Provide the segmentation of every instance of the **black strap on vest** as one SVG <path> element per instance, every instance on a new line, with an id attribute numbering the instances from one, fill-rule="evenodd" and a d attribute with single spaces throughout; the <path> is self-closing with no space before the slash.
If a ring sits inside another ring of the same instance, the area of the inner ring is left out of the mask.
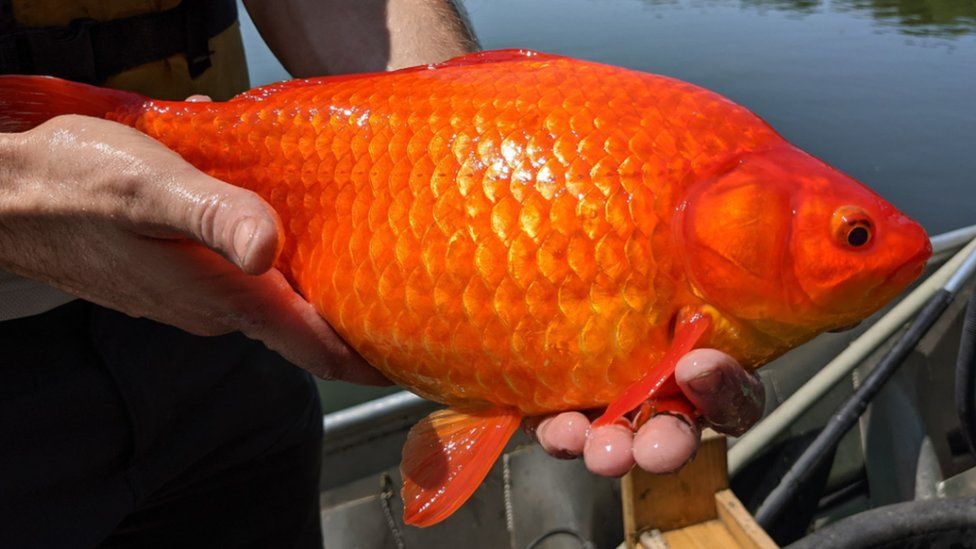
<path id="1" fill-rule="evenodd" d="M 11 0 L 0 0 L 0 29 L 4 29 L 11 28 L 17 24 L 13 14 Z"/>
<path id="2" fill-rule="evenodd" d="M 0 0 L 0 74 L 42 74 L 95 84 L 102 83 L 109 77 L 140 65 L 182 53 L 186 55 L 190 77 L 195 78 L 211 66 L 208 40 L 233 25 L 237 18 L 236 0 L 184 0 L 174 9 L 101 22 L 88 19 L 76 19 L 66 27 L 29 28 L 12 23 L 9 0 Z"/>

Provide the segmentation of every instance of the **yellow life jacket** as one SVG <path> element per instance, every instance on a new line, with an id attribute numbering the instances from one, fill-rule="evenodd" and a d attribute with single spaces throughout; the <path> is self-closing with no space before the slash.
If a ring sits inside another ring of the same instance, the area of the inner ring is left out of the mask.
<path id="1" fill-rule="evenodd" d="M 180 52 L 163 59 L 153 60 L 110 76 L 101 84 L 110 87 L 135 91 L 152 97 L 168 99 L 181 99 L 193 94 L 207 94 L 218 100 L 226 99 L 248 88 L 248 77 L 239 25 L 236 21 L 228 27 L 209 39 L 210 67 L 194 78 L 190 76 L 186 56 Z M 90 20 L 101 22 L 117 20 L 175 9 L 182 0 L 4 0 L 9 2 L 13 17 L 19 26 L 28 28 L 65 27 L 79 20 Z M 121 49 L 126 44 L 118 44 Z"/>
<path id="2" fill-rule="evenodd" d="M 193 94 L 207 94 L 218 100 L 226 99 L 248 88 L 248 76 L 238 22 L 234 21 L 231 25 L 208 39 L 211 65 L 195 77 L 191 77 L 186 54 L 177 54 L 143 63 L 117 74 L 110 75 L 100 84 L 115 88 L 135 91 L 151 97 L 170 99 L 182 99 Z M 0 0 L 9 11 L 0 16 L 12 16 L 18 29 L 69 27 L 74 22 L 89 20 L 96 21 L 113 21 L 141 15 L 173 9 L 180 4 L 180 0 Z M 74 297 L 39 282 L 24 279 L 0 270 L 0 321 L 39 314 L 71 301 Z"/>

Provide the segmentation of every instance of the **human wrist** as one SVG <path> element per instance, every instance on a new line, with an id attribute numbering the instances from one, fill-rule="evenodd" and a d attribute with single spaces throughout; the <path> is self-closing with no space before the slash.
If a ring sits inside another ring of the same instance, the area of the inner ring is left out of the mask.
<path id="1" fill-rule="evenodd" d="M 35 255 L 35 250 L 25 243 L 25 231 L 32 232 L 38 230 L 37 217 L 49 210 L 52 193 L 51 189 L 45 189 L 39 183 L 45 179 L 44 156 L 48 150 L 48 144 L 38 142 L 33 136 L 33 131 L 19 133 L 0 133 L 0 269 L 17 272 L 25 258 Z"/>
<path id="2" fill-rule="evenodd" d="M 21 134 L 7 133 L 0 133 L 0 205 L 5 195 L 12 191 L 13 187 L 19 179 L 19 173 L 21 170 L 23 156 L 21 152 L 21 143 L 22 139 Z"/>
<path id="3" fill-rule="evenodd" d="M 22 175 L 23 155 L 21 151 L 22 134 L 0 133 L 0 268 L 9 267 L 8 255 L 10 257 L 14 241 L 11 229 L 8 223 L 8 219 L 12 212 L 13 205 L 16 201 L 15 197 L 18 193 L 19 185 Z"/>
<path id="4" fill-rule="evenodd" d="M 39 143 L 32 131 L 17 133 L 0 133 L 0 215 L 10 212 L 9 208 L 22 209 L 25 204 L 25 190 L 36 177 L 40 165 L 38 161 L 43 159 L 43 154 L 47 152 L 49 143 Z"/>

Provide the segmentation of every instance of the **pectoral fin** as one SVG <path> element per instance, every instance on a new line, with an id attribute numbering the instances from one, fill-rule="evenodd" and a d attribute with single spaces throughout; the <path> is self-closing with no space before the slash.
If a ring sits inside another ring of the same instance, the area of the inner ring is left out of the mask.
<path id="1" fill-rule="evenodd" d="M 494 408 L 476 412 L 462 412 L 450 409 L 435 412 L 422 420 L 411 429 L 403 449 L 403 456 L 400 468 L 404 483 L 401 494 L 404 504 L 404 522 L 416 526 L 430 526 L 447 518 L 465 502 L 483 481 L 523 418 L 516 410 Z"/>
<path id="2" fill-rule="evenodd" d="M 648 400 L 654 398 L 665 384 L 673 379 L 674 373 L 678 360 L 696 346 L 711 325 L 711 320 L 707 315 L 696 314 L 678 323 L 670 348 L 658 363 L 639 380 L 630 386 L 613 402 L 609 405 L 603 415 L 593 422 L 593 427 L 610 424 Z M 677 409 L 675 402 L 670 402 L 667 407 Z"/>

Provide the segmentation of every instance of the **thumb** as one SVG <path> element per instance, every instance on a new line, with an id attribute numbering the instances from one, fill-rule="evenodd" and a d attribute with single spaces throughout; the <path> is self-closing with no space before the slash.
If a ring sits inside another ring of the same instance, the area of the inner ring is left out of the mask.
<path id="1" fill-rule="evenodd" d="M 169 174 L 157 184 L 148 186 L 142 192 L 147 195 L 134 202 L 142 206 L 141 211 L 131 212 L 142 235 L 159 237 L 176 233 L 196 241 L 218 253 L 248 274 L 260 274 L 271 268 L 280 250 L 282 235 L 280 220 L 275 210 L 254 192 L 225 183 L 198 170 L 174 154 L 171 161 L 181 164 L 175 169 L 169 167 L 158 172 Z"/>
<path id="2" fill-rule="evenodd" d="M 748 373 L 730 356 L 713 349 L 695 349 L 680 359 L 675 372 L 675 379 L 684 394 L 702 414 L 705 420 L 718 431 L 735 436 L 741 435 L 761 417 L 764 407 L 764 386 L 757 377 Z"/>
<path id="3" fill-rule="evenodd" d="M 295 364 L 326 380 L 339 380 L 368 385 L 390 385 L 389 381 L 377 370 L 371 366 L 337 334 L 333 328 L 318 314 L 312 305 L 292 290 L 282 275 L 275 269 L 258 277 L 250 277 L 256 284 L 257 291 L 252 292 L 245 302 L 247 306 L 238 312 L 238 317 L 244 320 L 243 333 L 251 338 L 263 341 L 267 346 Z"/>

